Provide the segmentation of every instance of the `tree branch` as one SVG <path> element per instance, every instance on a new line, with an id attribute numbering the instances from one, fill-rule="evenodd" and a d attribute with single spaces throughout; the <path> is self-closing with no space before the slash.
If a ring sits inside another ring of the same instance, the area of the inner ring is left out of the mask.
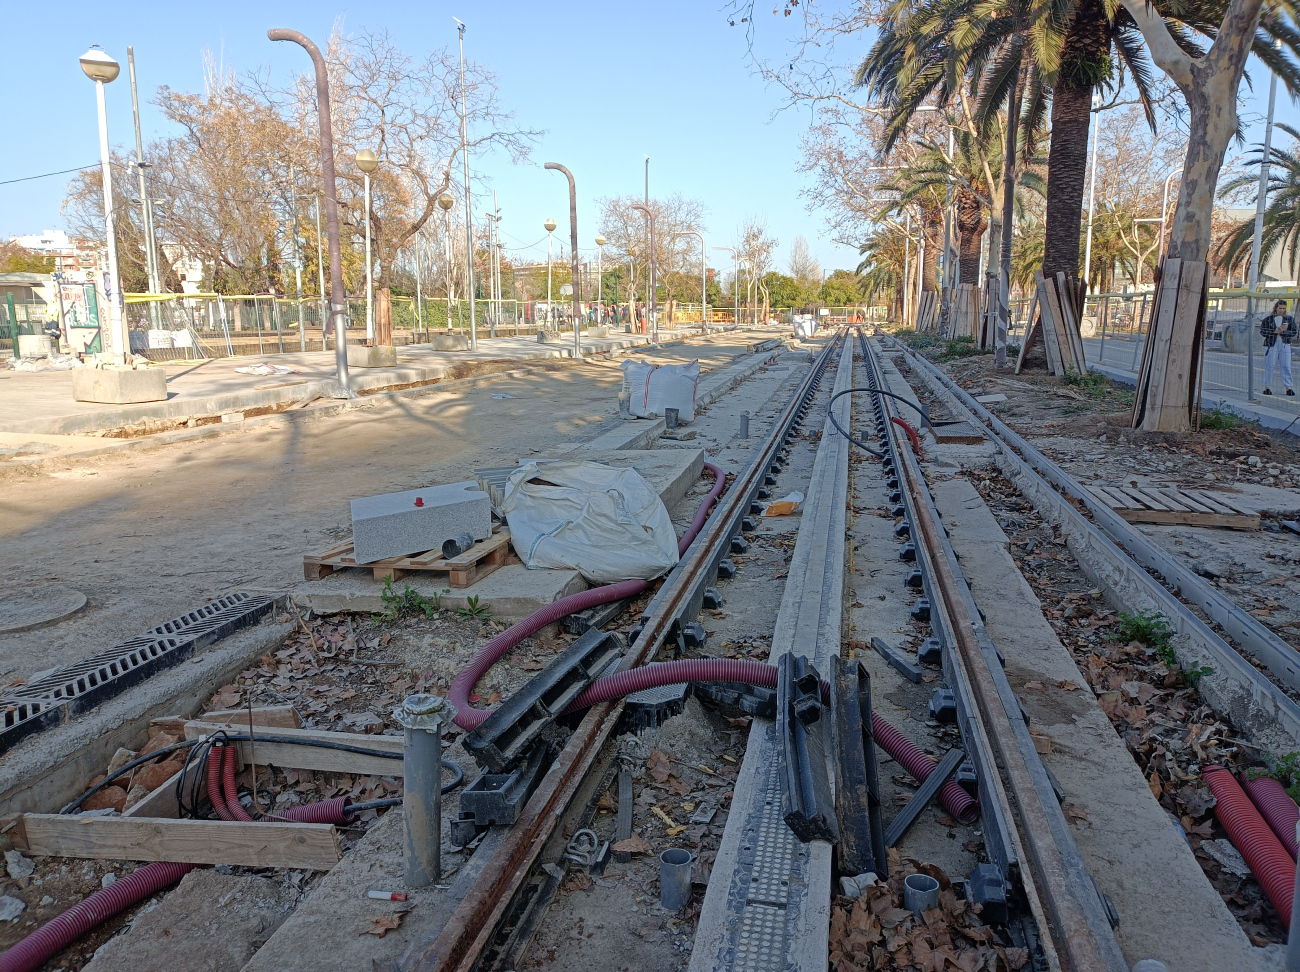
<path id="1" fill-rule="evenodd" d="M 1179 47 L 1170 33 L 1167 26 L 1148 0 L 1121 0 L 1124 7 L 1133 18 L 1146 41 L 1153 60 L 1180 88 L 1194 87 L 1193 59 Z"/>

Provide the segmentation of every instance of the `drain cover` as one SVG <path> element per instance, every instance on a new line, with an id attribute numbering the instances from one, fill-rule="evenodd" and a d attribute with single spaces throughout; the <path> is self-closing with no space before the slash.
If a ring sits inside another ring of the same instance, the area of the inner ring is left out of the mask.
<path id="1" fill-rule="evenodd" d="M 9 592 L 0 595 L 0 634 L 24 631 L 55 623 L 81 610 L 87 603 L 87 597 L 79 591 L 65 586 L 52 585 Z"/>

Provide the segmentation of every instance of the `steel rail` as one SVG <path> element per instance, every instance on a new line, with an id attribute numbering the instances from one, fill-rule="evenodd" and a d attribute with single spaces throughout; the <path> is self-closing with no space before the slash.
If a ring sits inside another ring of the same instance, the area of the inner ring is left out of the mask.
<path id="1" fill-rule="evenodd" d="M 931 603 L 931 615 L 946 613 L 955 640 L 943 653 L 967 678 L 1003 778 L 980 780 L 980 785 L 1001 784 L 1014 804 L 1019 840 L 1024 849 L 1020 881 L 1040 929 L 1050 965 L 1076 972 L 1127 972 L 1128 965 L 1118 945 L 1097 888 L 1088 875 L 1025 722 L 994 645 L 980 619 L 978 609 L 941 522 L 919 462 L 909 449 L 896 449 L 900 479 L 915 501 L 911 506 L 918 549 L 923 545 L 931 556 L 937 598 Z M 875 367 L 875 355 L 860 330 L 859 338 L 865 354 Z M 891 444 L 897 446 L 897 431 L 893 422 L 884 425 Z M 887 400 L 882 404 L 888 416 L 893 405 Z"/>
<path id="2" fill-rule="evenodd" d="M 471 972 L 510 909 L 513 898 L 526 881 L 616 725 L 623 708 L 622 700 L 611 700 L 590 708 L 484 869 L 432 941 L 413 948 L 402 961 L 403 972 Z M 712 582 L 731 542 L 744 528 L 744 520 L 798 421 L 844 335 L 840 334 L 823 348 L 804 380 L 747 466 L 736 477 L 693 542 L 644 612 L 642 627 L 619 666 L 620 671 L 647 664 L 666 641 L 681 638 L 681 622 L 699 612 L 705 587 Z"/>
<path id="3" fill-rule="evenodd" d="M 1199 680 L 1198 691 L 1256 742 L 1280 754 L 1300 746 L 1300 706 L 1249 661 L 1249 653 L 1283 684 L 1300 689 L 1300 678 L 1292 678 L 1294 649 L 1182 565 L 1085 490 L 1081 485 L 976 401 L 933 364 L 902 347 L 906 360 L 958 413 L 983 422 L 997 449 L 1003 473 L 1045 513 L 1056 519 L 1084 570 L 1099 586 L 1131 592 L 1123 599 L 1146 601 L 1139 606 L 1162 612 L 1180 636 L 1215 668 L 1215 673 Z M 1179 595 L 1202 609 L 1240 648 L 1235 648 L 1179 599 Z M 1092 521 L 1082 514 L 1079 505 L 1091 512 Z M 1184 654 L 1177 641 L 1174 648 Z"/>

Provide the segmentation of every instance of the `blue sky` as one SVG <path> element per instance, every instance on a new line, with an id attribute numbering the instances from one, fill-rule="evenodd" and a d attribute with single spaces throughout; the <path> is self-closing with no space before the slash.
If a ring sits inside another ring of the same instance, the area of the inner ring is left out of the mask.
<path id="1" fill-rule="evenodd" d="M 728 245 L 746 215 L 763 215 L 784 250 L 797 234 L 804 235 L 826 267 L 854 266 L 857 254 L 826 240 L 820 216 L 807 213 L 798 194 L 805 182 L 796 169 L 807 112 L 770 117 L 780 98 L 748 70 L 744 33 L 713 0 L 697 3 L 428 3 L 382 0 L 354 6 L 275 2 L 184 5 L 141 0 L 127 5 L 75 2 L 59 7 L 59 28 L 52 30 L 48 7 L 21 4 L 6 15 L 7 37 L 32 40 L 6 46 L 6 73 L 12 80 L 0 114 L 9 145 L 27 148 L 0 159 L 0 181 L 92 163 L 98 158 L 94 89 L 78 68 L 77 57 L 96 42 L 123 64 L 122 76 L 107 87 L 110 137 L 115 145 L 133 148 L 125 47 L 134 45 L 142 101 L 162 83 L 179 90 L 202 89 L 201 51 L 206 47 L 239 72 L 267 65 L 281 80 L 309 64 L 300 47 L 267 41 L 269 27 L 296 27 L 323 45 L 337 16 L 350 28 L 387 26 L 406 49 L 418 52 L 456 44 L 454 15 L 467 22 L 466 54 L 497 72 L 503 99 L 524 127 L 546 130 L 529 162 L 516 167 L 502 157 L 476 160 L 499 194 L 507 247 L 544 241 L 533 253 L 545 257 L 543 221 L 551 216 L 567 225 L 567 187 L 562 176 L 542 169 L 544 161 L 563 162 L 574 172 L 578 187 L 580 240 L 588 248 L 596 232 L 594 199 L 643 190 L 643 154 L 651 155 L 651 194 L 679 191 L 707 205 L 709 245 Z M 58 211 L 68 176 L 0 186 L 0 235 L 7 236 L 62 226 Z M 153 106 L 141 105 L 144 136 L 163 134 L 165 123 Z M 725 267 L 730 257 L 718 252 L 715 263 Z"/>
<path id="2" fill-rule="evenodd" d="M 467 22 L 467 55 L 498 73 L 502 97 L 524 127 L 545 129 L 530 162 L 516 167 L 501 157 L 477 160 L 501 198 L 504 243 L 516 247 L 543 241 L 531 254 L 545 256 L 543 221 L 551 216 L 563 223 L 568 193 L 561 175 L 541 169 L 546 160 L 565 163 L 578 183 L 580 239 L 586 248 L 595 232 L 595 199 L 643 190 L 643 154 L 651 155 L 651 194 L 678 191 L 706 202 L 710 246 L 730 243 L 742 218 L 760 215 L 781 243 L 780 265 L 794 236 L 804 234 L 825 269 L 854 266 L 857 254 L 828 241 L 820 214 L 807 212 L 800 196 L 799 141 L 810 120 L 807 110 L 773 113 L 781 98 L 750 71 L 742 26 L 728 26 L 728 9 L 719 0 L 551 4 L 490 2 L 413 4 L 406 0 L 376 0 L 356 7 L 284 2 L 178 6 L 139 0 L 129 4 L 71 2 L 58 8 L 58 29 L 52 29 L 49 9 L 37 4 L 17 5 L 6 14 L 6 63 L 10 95 L 0 106 L 0 120 L 10 149 L 0 161 L 0 181 L 96 162 L 98 154 L 93 87 L 78 68 L 77 57 L 95 42 L 123 63 L 123 75 L 108 87 L 110 137 L 120 147 L 132 144 L 130 102 L 125 70 L 126 45 L 134 45 L 143 99 L 150 100 L 157 85 L 196 91 L 202 86 L 201 52 L 206 46 L 239 72 L 267 66 L 279 80 L 307 67 L 299 48 L 266 40 L 268 27 L 296 27 L 323 44 L 338 16 L 351 28 L 387 26 L 410 51 L 455 45 L 454 14 Z M 0 237 L 57 227 L 66 176 L 0 186 Z M 786 50 L 782 33 L 795 24 L 758 12 L 759 47 L 777 55 Z M 1248 142 L 1260 140 L 1268 76 L 1254 65 L 1257 91 L 1246 112 Z M 146 139 L 164 132 L 161 116 L 148 104 L 141 106 Z M 1277 107 L 1280 121 L 1300 122 L 1300 114 L 1282 91 Z M 710 262 L 725 267 L 729 258 L 718 252 Z"/>

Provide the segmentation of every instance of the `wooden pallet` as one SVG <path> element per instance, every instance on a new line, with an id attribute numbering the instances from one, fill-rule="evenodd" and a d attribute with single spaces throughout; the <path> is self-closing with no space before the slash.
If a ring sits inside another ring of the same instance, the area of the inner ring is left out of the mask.
<path id="1" fill-rule="evenodd" d="M 375 580 L 382 581 L 391 578 L 395 581 L 414 572 L 442 572 L 448 574 L 448 585 L 453 588 L 465 588 L 506 563 L 509 556 L 510 532 L 508 528 L 501 528 L 488 539 L 480 541 L 467 551 L 453 558 L 444 558 L 439 550 L 364 564 L 357 564 L 353 551 L 353 544 L 351 540 L 339 544 L 318 555 L 304 557 L 304 575 L 307 580 L 317 580 L 343 568 L 362 568 L 372 570 Z"/>
<path id="2" fill-rule="evenodd" d="M 1087 488 L 1129 523 L 1177 524 L 1210 527 L 1224 527 L 1240 530 L 1258 530 L 1260 526 L 1260 514 L 1241 508 L 1225 495 L 1204 490 L 1185 490 L 1174 487 L 1106 487 L 1094 485 Z"/>

